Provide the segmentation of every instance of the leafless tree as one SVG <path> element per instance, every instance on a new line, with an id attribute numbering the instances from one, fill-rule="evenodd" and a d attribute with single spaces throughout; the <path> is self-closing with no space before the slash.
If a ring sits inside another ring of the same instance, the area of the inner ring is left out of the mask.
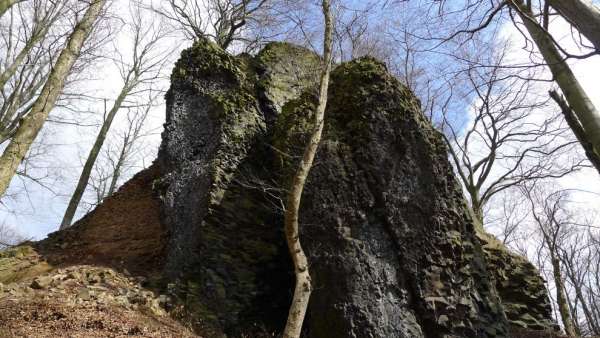
<path id="1" fill-rule="evenodd" d="M 54 27 L 60 16 L 65 14 L 65 1 L 52 1 L 34 0 L 15 5 L 2 20 L 7 25 L 2 27 L 1 42 L 2 61 L 0 65 L 0 145 L 13 136 L 21 119 L 28 113 L 32 103 L 39 93 L 47 78 L 53 61 L 58 55 L 62 47 L 62 32 Z"/>
<path id="2" fill-rule="evenodd" d="M 571 108 L 579 121 L 582 130 L 584 134 L 580 133 L 581 137 L 585 136 L 586 143 L 591 144 L 593 152 L 596 158 L 600 155 L 600 114 L 585 91 L 582 87 L 566 62 L 566 57 L 571 56 L 563 50 L 548 31 L 549 13 L 547 5 L 545 6 L 540 14 L 542 22 L 537 21 L 531 4 L 526 4 L 521 1 L 516 1 L 512 3 L 511 8 L 517 12 L 522 21 L 523 25 L 529 33 L 548 66 Z M 585 148 L 586 144 L 581 145 Z M 561 52 L 566 55 L 562 56 Z"/>
<path id="3" fill-rule="evenodd" d="M 521 193 L 516 189 L 508 189 L 494 198 L 494 203 L 486 204 L 484 210 L 484 214 L 486 229 L 489 229 L 505 245 L 512 248 L 526 257 L 527 251 L 525 242 L 529 235 L 527 231 L 528 209 Z"/>
<path id="4" fill-rule="evenodd" d="M 560 88 L 582 131 L 579 137 L 585 137 L 586 142 L 583 147 L 590 145 L 593 152 L 585 151 L 588 155 L 593 154 L 596 159 L 600 153 L 600 114 L 572 71 L 566 60 L 571 59 L 583 59 L 599 53 L 595 48 L 586 47 L 580 38 L 574 36 L 573 40 L 584 50 L 583 54 L 573 53 L 559 43 L 557 39 L 550 33 L 551 17 L 557 15 L 552 10 L 553 6 L 559 9 L 559 14 L 578 28 L 578 22 L 564 10 L 560 11 L 563 1 L 554 1 L 550 0 L 534 2 L 529 0 L 479 1 L 465 1 L 460 9 L 447 7 L 445 0 L 440 3 L 439 11 L 464 16 L 464 21 L 454 28 L 452 34 L 440 39 L 443 43 L 461 37 L 462 40 L 472 37 L 500 20 L 508 19 L 512 21 L 515 28 L 521 32 L 526 42 L 525 47 L 531 54 L 531 64 L 519 67 L 547 67 L 551 72 L 553 79 Z M 575 0 L 568 4 L 580 14 L 584 10 L 590 11 L 597 8 L 590 6 L 580 6 L 583 1 Z M 586 34 L 584 28 L 588 23 L 580 22 L 581 34 Z M 534 56 L 541 55 L 542 62 Z M 582 20 L 580 15 L 576 20 Z M 589 23 L 593 25 L 595 21 Z"/>
<path id="5" fill-rule="evenodd" d="M 378 12 L 378 2 L 365 2 L 364 4 L 346 3 L 340 1 L 335 3 L 336 7 L 335 10 L 336 16 L 334 17 L 335 27 L 333 38 L 335 59 L 341 61 L 349 61 L 364 56 L 371 56 L 387 62 L 390 58 L 393 50 L 386 39 L 384 29 L 385 22 L 381 21 L 381 13 Z"/>
<path id="6" fill-rule="evenodd" d="M 592 221 L 586 220 L 581 224 L 577 224 L 582 231 L 578 231 L 574 233 L 569 242 L 562 245 L 560 258 L 566 279 L 567 288 L 570 289 L 573 295 L 570 308 L 573 309 L 574 316 L 578 331 L 584 336 L 591 335 L 596 336 L 600 334 L 600 319 L 597 312 L 598 296 L 597 290 L 598 284 L 594 282 L 594 278 L 592 277 L 598 268 L 597 259 L 597 250 L 595 241 Z"/>
<path id="7" fill-rule="evenodd" d="M 151 89 L 153 82 L 163 75 L 162 72 L 171 51 L 161 48 L 160 42 L 168 35 L 168 31 L 160 23 L 156 24 L 144 19 L 139 6 L 132 5 L 130 8 L 131 20 L 126 26 L 129 32 L 133 47 L 132 54 L 126 58 L 122 53 L 118 52 L 115 61 L 121 76 L 122 86 L 109 111 L 105 109 L 103 121 L 99 132 L 86 160 L 77 185 L 66 209 L 60 228 L 63 229 L 70 226 L 87 186 L 95 163 L 117 113 L 123 108 L 131 104 L 130 97 L 144 93 Z"/>
<path id="8" fill-rule="evenodd" d="M 469 198 L 473 214 L 482 226 L 484 219 L 484 207 L 496 194 L 531 180 L 561 177 L 586 165 L 584 161 L 573 154 L 576 148 L 576 140 L 571 139 L 568 127 L 563 125 L 559 113 L 544 117 L 549 109 L 546 98 L 540 100 L 531 81 L 524 80 L 502 67 L 506 56 L 506 50 L 502 45 L 486 62 L 494 67 L 471 67 L 467 69 L 466 74 L 474 95 L 468 109 L 473 116 L 472 120 L 458 129 L 450 120 L 446 125 L 445 139 L 449 146 L 451 158 L 459 178 Z"/>
<path id="9" fill-rule="evenodd" d="M 31 105 L 31 112 L 21 120 L 20 124 L 0 158 L 0 197 L 4 194 L 17 169 L 46 121 L 64 86 L 66 80 L 82 48 L 105 4 L 105 0 L 96 0 L 90 3 L 82 19 L 78 23 L 70 35 L 66 46 L 61 52 L 53 66 L 39 95 Z"/>
<path id="10" fill-rule="evenodd" d="M 573 218 L 565 206 L 565 201 L 569 194 L 563 190 L 549 192 L 541 186 L 534 183 L 521 185 L 522 192 L 529 202 L 531 207 L 531 213 L 538 231 L 540 232 L 543 242 L 543 248 L 547 251 L 552 269 L 552 275 L 556 290 L 556 301 L 564 329 L 567 335 L 574 337 L 579 336 L 573 318 L 572 309 L 569 305 L 563 269 L 561 259 L 562 246 L 567 242 L 572 234 L 571 228 L 573 223 Z"/>
<path id="11" fill-rule="evenodd" d="M 188 0 L 164 0 L 159 7 L 153 7 L 155 11 L 175 24 L 185 35 L 188 39 L 193 40 L 200 38 L 209 38 L 222 48 L 227 50 L 235 41 L 240 41 L 247 45 L 256 42 L 244 34 L 244 29 L 250 26 L 254 26 L 259 23 L 264 23 L 261 11 L 266 10 L 270 0 L 198 0 L 194 1 Z"/>
<path id="12" fill-rule="evenodd" d="M 331 6 L 329 0 L 322 0 L 322 10 L 324 19 L 323 58 L 319 89 L 318 103 L 313 114 L 313 129 L 310 134 L 298 167 L 292 178 L 292 182 L 286 198 L 284 217 L 284 227 L 289 251 L 293 262 L 296 279 L 293 299 L 289 310 L 288 319 L 283 334 L 284 338 L 299 338 L 312 289 L 308 261 L 300 242 L 299 223 L 299 209 L 303 190 L 321 139 L 323 129 L 330 73 L 332 65 L 332 53 L 333 25 L 331 11 Z"/>
<path id="13" fill-rule="evenodd" d="M 122 178 L 127 176 L 134 169 L 140 170 L 137 164 L 140 156 L 144 158 L 147 154 L 146 143 L 141 141 L 146 137 L 151 135 L 156 131 L 152 130 L 148 130 L 147 122 L 151 110 L 158 105 L 159 99 L 164 95 L 162 91 L 148 92 L 148 98 L 142 104 L 127 109 L 125 124 L 122 129 L 114 132 L 110 142 L 104 146 L 101 156 L 94 166 L 94 172 L 90 178 L 90 184 L 95 194 L 95 199 L 90 205 L 92 208 L 114 193 L 122 180 Z"/>

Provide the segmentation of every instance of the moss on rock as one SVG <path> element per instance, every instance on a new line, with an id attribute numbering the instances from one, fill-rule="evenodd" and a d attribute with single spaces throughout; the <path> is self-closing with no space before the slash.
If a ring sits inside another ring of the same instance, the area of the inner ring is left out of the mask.
<path id="1" fill-rule="evenodd" d="M 552 320 L 552 310 L 544 280 L 537 269 L 525 258 L 508 250 L 504 245 L 491 235 L 479 233 L 479 237 L 482 242 L 488 266 L 496 288 L 500 296 L 505 314 L 511 324 L 516 327 L 534 330 L 557 331 L 559 326 Z"/>
<path id="2" fill-rule="evenodd" d="M 208 42 L 199 42 L 183 53 L 173 73 L 171 88 L 167 97 L 168 116 L 159 157 L 163 178 L 160 184 L 164 202 L 163 217 L 171 232 L 171 243 L 167 258 L 167 275 L 172 279 L 178 279 L 179 296 L 193 317 L 204 318 L 200 325 L 213 327 L 215 332 L 249 332 L 258 320 L 273 328 L 278 328 L 284 320 L 285 310 L 282 306 L 287 300 L 290 282 L 282 232 L 272 212 L 272 202 L 260 192 L 260 182 L 267 182 L 271 173 L 265 163 L 272 163 L 265 140 L 270 131 L 265 120 L 280 113 L 276 108 L 269 110 L 264 107 L 276 107 L 284 100 L 293 99 L 308 87 L 310 75 L 303 58 L 316 58 L 315 54 L 289 44 L 270 44 L 256 58 L 244 54 L 234 58 Z M 293 74 L 298 76 L 284 79 L 280 74 Z"/>
<path id="3" fill-rule="evenodd" d="M 316 93 L 321 64 L 321 58 L 316 54 L 304 48 L 287 43 L 275 42 L 266 45 L 257 55 L 254 62 L 256 71 L 259 76 L 257 83 L 258 96 L 261 102 L 261 108 L 268 123 L 271 124 L 282 111 L 284 105 L 293 100 L 297 99 L 303 92 L 308 91 Z"/>

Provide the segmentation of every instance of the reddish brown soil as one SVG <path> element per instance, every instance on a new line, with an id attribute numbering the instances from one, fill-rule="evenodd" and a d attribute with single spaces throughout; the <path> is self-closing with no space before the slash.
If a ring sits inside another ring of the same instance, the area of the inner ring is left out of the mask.
<path id="1" fill-rule="evenodd" d="M 75 264 L 85 264 L 111 267 L 121 271 L 126 270 L 132 274 L 148 276 L 159 270 L 162 265 L 161 254 L 164 248 L 165 230 L 160 221 L 159 211 L 160 207 L 159 201 L 152 190 L 153 181 L 157 178 L 159 173 L 156 164 L 139 173 L 121 187 L 117 193 L 107 199 L 94 210 L 77 222 L 69 229 L 51 234 L 49 238 L 36 244 L 36 249 L 51 265 L 62 267 Z"/>
<path id="2" fill-rule="evenodd" d="M 3 264 L 0 272 L 0 304 L 0 338 L 11 337 L 45 338 L 62 337 L 84 338 L 105 337 L 198 337 L 168 315 L 157 300 L 168 297 L 146 289 L 134 280 L 147 281 L 160 276 L 166 232 L 160 221 L 160 204 L 152 189 L 153 182 L 158 175 L 158 168 L 154 165 L 136 175 L 115 194 L 67 230 L 54 233 L 41 242 L 25 244 L 6 253 L 1 257 Z M 47 280 L 46 285 L 41 286 L 34 284 L 35 280 Z M 105 277 L 99 279 L 92 276 L 97 273 Z M 132 279 L 131 275 L 144 277 Z"/>
<path id="3" fill-rule="evenodd" d="M 111 269 L 88 266 L 74 266 L 64 269 L 59 269 L 40 276 L 7 285 L 0 292 L 0 338 L 9 337 L 45 338 L 62 337 L 78 338 L 105 337 L 198 337 L 179 323 L 169 317 L 161 307 L 159 298 L 153 292 L 143 289 L 135 280 L 118 273 Z"/>

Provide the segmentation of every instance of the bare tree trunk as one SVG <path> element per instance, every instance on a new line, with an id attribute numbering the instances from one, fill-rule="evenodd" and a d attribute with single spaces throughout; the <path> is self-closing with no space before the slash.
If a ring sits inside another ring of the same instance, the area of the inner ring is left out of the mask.
<path id="1" fill-rule="evenodd" d="M 115 191 L 118 180 L 120 177 L 121 173 L 121 169 L 125 160 L 126 154 L 126 145 L 124 145 L 121 152 L 120 153 L 112 175 L 111 180 L 108 191 L 106 195 L 106 197 L 107 197 L 111 196 L 114 192 Z"/>
<path id="2" fill-rule="evenodd" d="M 536 21 L 530 10 L 523 4 L 522 0 L 516 0 L 512 3 L 520 3 L 515 6 L 524 24 L 538 48 L 551 71 L 555 80 L 559 86 L 571 108 L 577 116 L 585 132 L 586 138 L 593 146 L 596 154 L 600 154 L 600 114 L 582 87 L 566 62 L 559 52 L 550 36 Z"/>
<path id="3" fill-rule="evenodd" d="M 36 45 L 45 38 L 50 28 L 62 12 L 62 9 L 65 4 L 60 2 L 57 2 L 50 7 L 45 9 L 45 13 L 41 7 L 34 6 L 34 12 L 33 25 L 29 37 L 25 39 L 24 46 L 16 55 L 13 61 L 9 63 L 6 67 L 0 74 L 0 89 L 3 89 L 10 78 L 13 77 L 25 59 Z M 8 48 L 12 48 L 14 46 L 8 46 Z"/>
<path id="4" fill-rule="evenodd" d="M 0 0 L 0 17 L 11 7 L 15 4 L 24 0 Z"/>
<path id="5" fill-rule="evenodd" d="M 580 123 L 575 115 L 572 110 L 560 95 L 556 91 L 552 90 L 549 92 L 552 99 L 559 105 L 567 123 L 573 132 L 576 137 L 578 141 L 582 146 L 588 159 L 600 174 L 600 157 L 595 152 L 592 144 L 586 139 L 586 135 Z"/>
<path id="6" fill-rule="evenodd" d="M 312 289 L 307 258 L 301 245 L 299 235 L 299 210 L 302 192 L 320 142 L 324 124 L 324 116 L 327 103 L 327 97 L 332 58 L 332 37 L 333 25 L 330 10 L 330 0 L 322 0 L 322 9 L 325 25 L 324 42 L 323 68 L 320 79 L 319 99 L 314 116 L 314 126 L 300 162 L 292 181 L 292 185 L 287 197 L 284 223 L 287 243 L 293 261 L 296 279 L 294 294 L 287 321 L 283 334 L 283 338 L 296 338 L 300 337 L 302 327 Z"/>
<path id="7" fill-rule="evenodd" d="M 585 318 L 590 329 L 591 329 L 592 333 L 596 334 L 600 333 L 600 331 L 596 325 L 592 312 L 591 312 L 586 299 L 584 298 L 580 282 L 573 277 L 571 277 L 572 284 L 576 294 L 577 299 L 579 299 L 581 305 L 580 305 L 584 313 Z"/>
<path id="8" fill-rule="evenodd" d="M 479 198 L 479 191 L 472 189 L 474 190 L 469 192 L 471 200 L 471 209 L 473 214 L 474 220 L 474 224 L 477 231 L 484 232 L 484 219 L 483 206 Z"/>
<path id="9" fill-rule="evenodd" d="M 69 38 L 66 46 L 60 54 L 39 96 L 32 105 L 31 112 L 21 122 L 14 136 L 0 158 L 0 197 L 4 195 L 16 171 L 45 122 L 64 86 L 65 81 L 80 53 L 82 46 L 89 35 L 97 18 L 105 4 L 106 0 L 96 0 L 91 3 L 82 19 L 75 27 Z"/>
<path id="10" fill-rule="evenodd" d="M 600 51 L 600 9 L 594 5 L 590 0 L 547 0 L 548 4 L 556 10 L 582 34 L 594 45 L 595 49 Z"/>
<path id="11" fill-rule="evenodd" d="M 85 163 L 76 188 L 70 200 L 62 221 L 60 226 L 60 230 L 67 228 L 71 225 L 72 221 L 89 181 L 92 170 L 103 145 L 114 118 L 121 107 L 130 90 L 130 83 L 126 79 L 124 86 L 118 96 L 111 109 L 106 116 L 92 148 L 91 149 Z"/>
<path id="12" fill-rule="evenodd" d="M 568 336 L 573 337 L 578 337 L 577 332 L 573 323 L 571 312 L 567 303 L 567 299 L 565 293 L 565 286 L 562 277 L 559 258 L 558 260 L 553 253 L 551 257 L 553 271 L 553 275 L 556 288 L 556 295 L 558 308 L 564 327 L 565 332 Z"/>

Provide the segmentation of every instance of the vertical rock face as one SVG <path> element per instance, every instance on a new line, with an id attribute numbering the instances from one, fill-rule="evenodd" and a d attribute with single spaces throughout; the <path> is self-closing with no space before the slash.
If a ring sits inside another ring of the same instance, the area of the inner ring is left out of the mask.
<path id="1" fill-rule="evenodd" d="M 506 276 L 493 275 L 488 268 L 489 260 L 498 266 L 508 256 L 485 250 L 476 234 L 448 160 L 444 143 L 419 110 L 417 99 L 374 59 L 366 58 L 339 65 L 332 74 L 324 137 L 306 187 L 300 211 L 301 236 L 308 253 L 314 285 L 305 331 L 311 337 L 508 337 L 507 303 L 516 309 L 524 298 L 512 295 L 505 302 L 497 284 L 510 278 L 515 269 L 505 269 Z M 178 280 L 177 287 L 192 316 L 203 319 L 196 325 L 212 327 L 218 334 L 236 335 L 260 326 L 270 332 L 279 330 L 284 323 L 292 288 L 291 268 L 282 232 L 281 202 L 310 127 L 309 117 L 314 107 L 319 58 L 309 51 L 285 44 L 271 44 L 255 57 L 244 56 L 232 57 L 203 40 L 184 53 L 172 74 L 172 86 L 167 97 L 167 120 L 159 159 L 162 175 L 160 182 L 163 221 L 171 232 L 165 266 L 168 277 Z M 521 307 L 520 321 L 527 327 L 544 328 L 552 324 L 542 304 L 530 314 Z M 546 294 L 540 288 L 527 302 L 547 302 Z M 537 275 L 522 282 L 542 281 Z M 530 315 L 534 321 L 522 321 Z"/>
<path id="2" fill-rule="evenodd" d="M 492 278 L 501 298 L 504 311 L 511 325 L 517 328 L 521 328 L 537 330 L 559 329 L 552 319 L 552 311 L 544 281 L 540 276 L 539 271 L 529 262 L 525 258 L 510 252 L 496 239 L 488 235 L 480 234 L 486 256 L 486 261 Z"/>
<path id="3" fill-rule="evenodd" d="M 161 182 L 164 186 L 164 223 L 171 225 L 171 241 L 167 271 L 172 275 L 195 258 L 200 232 L 206 217 L 210 215 L 212 208 L 220 203 L 233 174 L 245 157 L 255 138 L 265 128 L 264 121 L 243 70 L 245 63 L 230 56 L 210 43 L 198 43 L 196 47 L 184 51 L 172 74 L 172 85 L 167 95 L 167 119 L 159 156 L 159 160 L 164 176 Z"/>
<path id="4" fill-rule="evenodd" d="M 495 291 L 488 277 L 483 255 L 448 161 L 445 144 L 419 111 L 418 104 L 410 92 L 392 77 L 381 63 L 367 58 L 340 65 L 333 72 L 323 140 L 307 185 L 300 216 L 302 235 L 308 251 L 315 288 L 311 301 L 309 326 L 311 335 L 318 337 L 477 337 L 506 336 L 507 323 Z M 293 102 L 283 108 L 282 120 L 291 121 L 307 112 L 306 105 Z M 282 123 L 278 138 L 298 139 L 284 132 L 296 129 L 289 123 Z"/>
<path id="5" fill-rule="evenodd" d="M 285 101 L 298 95 L 314 83 L 319 60 L 316 55 L 300 48 L 282 44 L 271 44 L 256 57 L 232 57 L 207 41 L 200 41 L 191 49 L 184 51 L 172 74 L 172 85 L 167 97 L 167 121 L 158 160 L 163 174 L 159 184 L 163 201 L 162 218 L 171 231 L 166 260 L 166 274 L 169 279 L 177 279 L 189 311 L 203 320 L 197 326 L 233 334 L 251 331 L 257 323 L 277 328 L 285 319 L 291 281 L 289 271 L 290 264 L 277 212 L 281 205 L 270 196 L 279 189 L 274 184 L 272 152 L 268 139 L 269 132 L 267 122 L 272 124 Z"/>

